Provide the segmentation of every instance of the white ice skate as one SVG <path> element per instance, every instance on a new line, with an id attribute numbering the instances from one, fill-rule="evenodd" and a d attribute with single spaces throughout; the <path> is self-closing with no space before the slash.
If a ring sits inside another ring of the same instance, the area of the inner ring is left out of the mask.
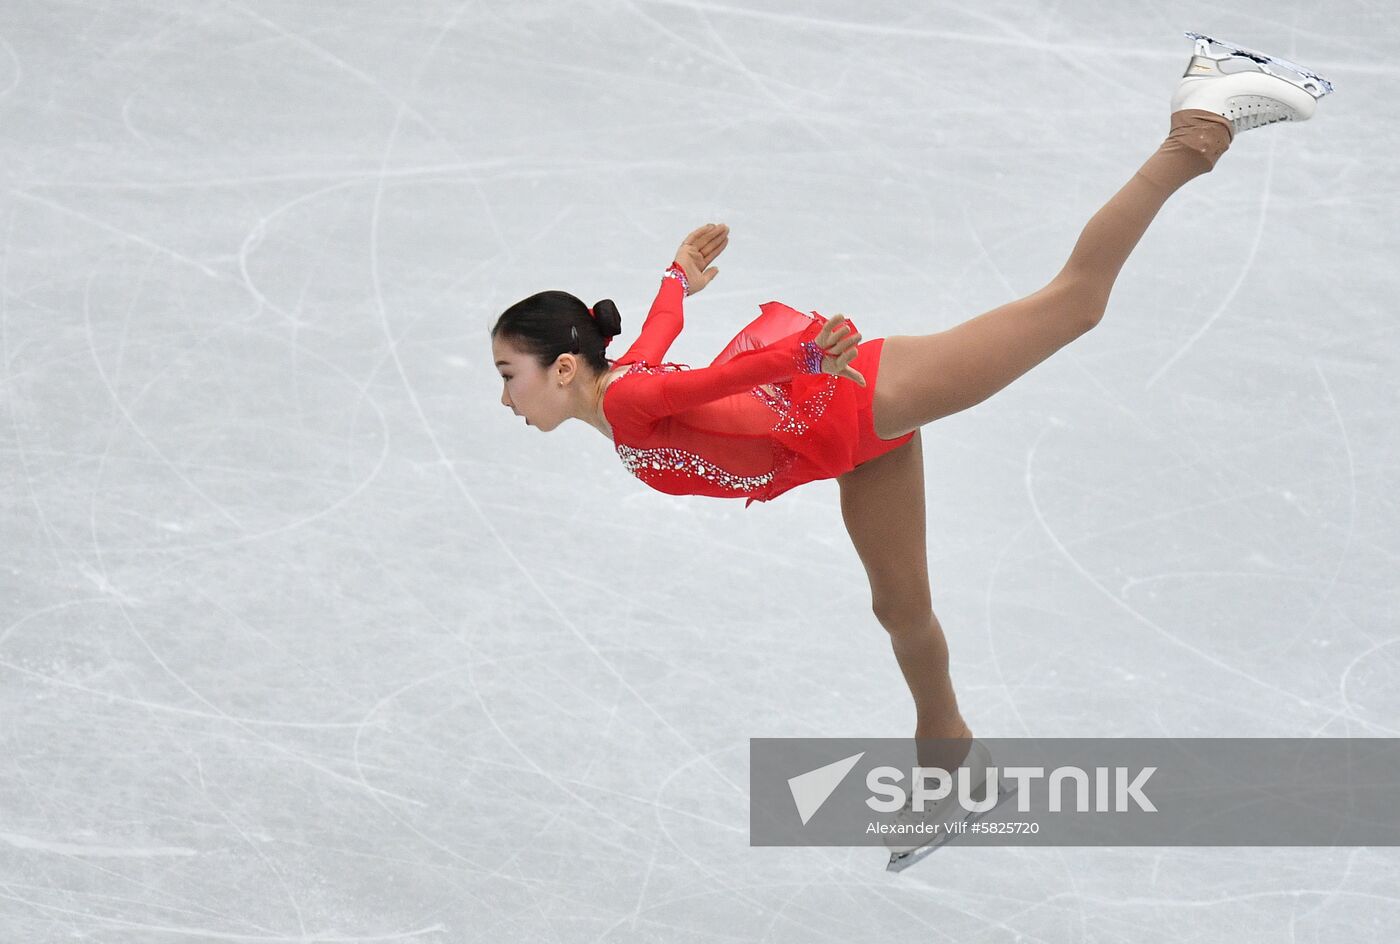
<path id="1" fill-rule="evenodd" d="M 914 812 L 912 790 L 901 809 L 894 814 L 896 824 L 925 823 L 937 828 L 928 832 L 891 833 L 883 841 L 891 853 L 886 871 L 901 871 L 918 862 L 959 834 L 956 824 L 972 824 L 987 816 L 1016 792 L 1015 782 L 997 776 L 997 799 L 992 808 L 981 812 L 964 810 L 958 800 L 960 787 L 959 778 L 968 777 L 971 784 L 969 794 L 974 801 L 979 802 L 986 797 L 986 774 L 991 762 L 990 752 L 982 742 L 974 738 L 967 755 L 958 769 L 952 772 L 953 782 L 948 795 L 931 803 L 925 803 L 923 812 Z"/>
<path id="2" fill-rule="evenodd" d="M 1230 42 L 1187 31 L 1186 36 L 1196 41 L 1194 53 L 1171 101 L 1171 110 L 1200 109 L 1222 115 L 1231 121 L 1235 134 L 1281 121 L 1305 121 L 1313 115 L 1317 99 L 1333 91 L 1333 83 L 1310 70 L 1284 60 Z"/>

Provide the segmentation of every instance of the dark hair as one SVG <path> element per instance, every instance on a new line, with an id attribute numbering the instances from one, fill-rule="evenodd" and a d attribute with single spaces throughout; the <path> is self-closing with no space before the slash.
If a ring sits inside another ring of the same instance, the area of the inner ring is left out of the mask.
<path id="1" fill-rule="evenodd" d="M 615 303 L 607 298 L 593 305 L 593 316 L 579 298 L 562 291 L 543 291 L 513 304 L 500 315 L 490 333 L 492 339 L 500 337 L 535 358 L 541 366 L 547 368 L 563 353 L 575 353 L 598 373 L 605 373 L 610 366 L 605 355 L 606 342 L 620 333 L 621 317 Z"/>

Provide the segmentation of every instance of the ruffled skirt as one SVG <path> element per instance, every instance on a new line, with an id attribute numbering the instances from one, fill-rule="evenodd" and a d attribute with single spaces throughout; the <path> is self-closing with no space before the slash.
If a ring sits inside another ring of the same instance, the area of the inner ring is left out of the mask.
<path id="1" fill-rule="evenodd" d="M 773 397 L 771 404 L 778 418 L 771 432 L 778 446 L 787 454 L 765 495 L 750 498 L 747 503 L 766 501 L 804 482 L 835 477 L 910 440 L 912 432 L 892 440 L 880 439 L 874 432 L 872 406 L 884 338 L 861 341 L 851 365 L 867 380 L 864 387 L 847 378 L 824 373 L 797 373 L 789 383 L 763 385 L 760 390 Z M 827 320 L 816 313 L 803 313 L 773 300 L 760 306 L 762 314 L 742 329 L 712 362 L 712 366 L 726 361 L 743 351 L 774 344 L 795 345 L 816 338 Z M 859 331 L 852 320 L 847 319 L 853 331 Z"/>

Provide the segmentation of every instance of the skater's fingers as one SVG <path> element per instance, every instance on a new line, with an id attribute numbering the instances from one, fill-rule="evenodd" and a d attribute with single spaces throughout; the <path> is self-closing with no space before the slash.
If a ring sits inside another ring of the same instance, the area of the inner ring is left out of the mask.
<path id="1" fill-rule="evenodd" d="M 728 232 L 727 227 L 722 225 L 710 224 L 701 237 L 702 242 L 708 245 L 721 241 L 727 236 Z"/>
<path id="2" fill-rule="evenodd" d="M 839 352 L 827 351 L 827 355 L 823 360 L 823 371 L 838 376 L 844 376 L 864 386 L 865 382 L 863 376 L 850 365 L 856 358 L 859 352 L 853 347 L 849 347 Z"/>
<path id="3" fill-rule="evenodd" d="M 844 352 L 859 343 L 860 335 L 853 330 L 848 323 L 841 331 L 828 340 L 825 346 L 827 353 L 833 356 Z"/>
<path id="4" fill-rule="evenodd" d="M 829 357 L 840 358 L 852 353 L 855 349 L 855 345 L 853 341 L 849 339 L 842 339 L 829 346 L 824 349 L 824 353 Z"/>
<path id="5" fill-rule="evenodd" d="M 844 321 L 845 316 L 839 313 L 826 320 L 818 334 L 816 339 L 819 344 L 830 343 L 831 340 L 838 336 L 838 332 L 840 327 Z"/>
<path id="6" fill-rule="evenodd" d="M 713 241 L 707 244 L 702 253 L 706 264 L 713 261 L 727 245 L 728 240 L 727 235 L 721 237 L 718 241 Z"/>
<path id="7" fill-rule="evenodd" d="M 824 347 L 828 347 L 851 330 L 851 325 L 843 323 L 844 315 L 838 314 L 826 322 L 816 338 L 817 343 Z"/>
<path id="8" fill-rule="evenodd" d="M 697 228 L 687 235 L 684 242 L 687 244 L 698 246 L 710 232 L 715 224 L 706 224 Z"/>

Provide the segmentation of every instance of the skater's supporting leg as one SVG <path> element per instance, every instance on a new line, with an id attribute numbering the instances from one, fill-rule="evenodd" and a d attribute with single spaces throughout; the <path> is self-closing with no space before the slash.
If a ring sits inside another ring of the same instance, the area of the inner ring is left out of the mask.
<path id="1" fill-rule="evenodd" d="M 1195 177 L 1210 171 L 1232 141 L 1233 132 L 1227 119 L 1207 111 L 1190 109 L 1172 113 L 1170 134 L 1128 182 L 1086 224 L 1065 266 L 1044 288 L 937 334 L 886 337 L 873 409 L 877 435 L 890 439 L 983 401 L 1100 321 L 1116 278 L 1134 247 L 1171 194 Z"/>
<path id="2" fill-rule="evenodd" d="M 918 762 L 926 766 L 955 767 L 965 756 L 968 747 L 960 742 L 973 736 L 959 711 L 950 676 L 949 654 L 944 632 L 932 608 L 927 563 L 923 460 L 921 434 L 916 433 L 907 443 L 839 477 L 841 510 L 848 533 L 868 575 L 873 613 L 887 633 L 900 668 L 913 697 L 916 713 L 915 738 L 961 739 L 947 744 L 919 744 Z"/>

